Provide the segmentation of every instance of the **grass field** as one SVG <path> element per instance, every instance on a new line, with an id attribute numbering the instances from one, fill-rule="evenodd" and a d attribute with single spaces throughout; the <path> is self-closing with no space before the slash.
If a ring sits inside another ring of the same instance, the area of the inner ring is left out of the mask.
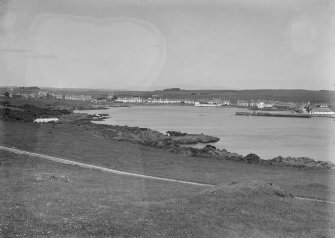
<path id="1" fill-rule="evenodd" d="M 22 155 L 17 155 L 7 152 L 0 152 L 0 214 L 0 237 L 28 237 L 37 236 L 68 237 L 210 237 L 335 237 L 335 229 L 334 204 L 298 200 L 284 194 L 290 193 L 297 196 L 331 200 L 335 198 L 334 182 L 335 174 L 333 170 L 302 170 L 295 168 L 254 165 L 235 162 L 191 157 L 172 154 L 161 150 L 127 142 L 106 139 L 93 130 L 69 124 L 47 124 L 43 125 L 31 123 L 0 122 L 0 144 L 30 151 L 120 170 L 156 176 L 199 182 L 217 184 L 215 188 L 209 188 L 114 175 L 92 170 L 42 160 Z M 70 182 L 55 180 L 38 181 L 35 177 L 43 174 L 66 175 Z"/>
<path id="2" fill-rule="evenodd" d="M 72 100 L 58 99 L 24 99 L 6 98 L 2 97 L 4 98 L 0 98 L 0 102 L 1 104 L 6 103 L 8 103 L 14 107 L 11 108 L 19 107 L 24 105 L 27 104 L 41 108 L 65 109 L 71 110 L 76 109 L 89 109 L 93 107 L 103 107 L 103 105 L 101 104 L 95 104 L 91 102 L 87 101 Z"/>

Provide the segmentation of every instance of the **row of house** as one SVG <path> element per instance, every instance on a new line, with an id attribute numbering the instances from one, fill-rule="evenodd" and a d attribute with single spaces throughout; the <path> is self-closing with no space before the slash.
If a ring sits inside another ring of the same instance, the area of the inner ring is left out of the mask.
<path id="1" fill-rule="evenodd" d="M 94 103 L 108 102 L 106 100 L 114 100 L 119 103 L 135 103 L 158 104 L 183 104 L 194 105 L 196 101 L 188 99 L 175 99 L 159 98 L 159 95 L 154 95 L 150 98 L 133 97 L 129 96 L 121 97 L 117 97 L 114 95 L 109 95 L 106 97 L 100 99 L 96 99 L 89 95 L 60 95 L 51 93 L 41 90 L 37 87 L 20 87 L 18 88 L 10 89 L 4 96 L 6 95 L 7 97 L 28 99 L 33 98 L 48 98 L 72 100 L 84 101 L 88 101 Z M 284 110 L 294 110 L 298 111 L 302 113 L 319 114 L 335 114 L 335 112 L 330 109 L 327 104 L 324 103 L 311 105 L 310 103 L 301 103 L 299 104 L 291 102 L 282 102 L 267 100 L 239 100 L 235 103 L 231 103 L 231 101 L 219 98 L 214 99 L 205 99 L 199 100 L 202 102 L 226 106 L 230 106 L 231 105 L 240 107 L 244 107 L 263 110 L 269 109 Z"/>
<path id="2" fill-rule="evenodd" d="M 164 98 L 166 99 L 158 98 L 150 98 L 144 99 L 140 97 L 119 97 L 114 101 L 121 103 L 139 103 L 158 104 L 194 104 L 194 101 L 192 100 L 186 100 L 174 99 L 170 99 Z"/>
<path id="3" fill-rule="evenodd" d="M 315 108 L 310 108 L 312 109 L 308 112 L 311 114 L 318 115 L 335 115 L 335 112 L 330 109 L 331 108 L 325 107 L 313 107 Z"/>
<path id="4" fill-rule="evenodd" d="M 245 107 L 261 109 L 268 109 L 273 108 L 285 110 L 285 109 L 287 110 L 297 108 L 297 104 L 292 102 L 281 102 L 260 100 L 256 101 L 252 100 L 250 101 L 242 100 L 238 100 L 236 104 L 236 106 L 241 107 Z"/>
<path id="5" fill-rule="evenodd" d="M 87 94 L 83 95 L 66 95 L 65 94 L 64 99 L 71 100 L 85 101 L 89 101 L 93 99 L 93 97 L 89 95 L 85 95 Z"/>
<path id="6" fill-rule="evenodd" d="M 142 103 L 143 101 L 143 99 L 139 97 L 120 97 L 118 98 L 114 101 L 121 103 Z"/>
<path id="7" fill-rule="evenodd" d="M 225 106 L 231 106 L 245 107 L 259 109 L 267 109 L 274 108 L 282 110 L 287 110 L 297 108 L 297 104 L 290 102 L 280 102 L 260 100 L 257 101 L 253 100 L 249 101 L 243 100 L 238 100 L 235 104 L 228 100 L 217 98 L 215 99 L 202 99 L 198 101 L 204 103 L 215 104 Z M 136 103 L 159 104 L 187 104 L 194 105 L 196 101 L 195 100 L 181 99 L 166 99 L 154 97 L 145 99 L 140 97 L 133 97 L 128 96 L 124 97 L 118 97 L 115 101 L 119 103 Z"/>
<path id="8" fill-rule="evenodd" d="M 271 109 L 273 108 L 277 110 L 295 110 L 301 113 L 306 113 L 318 115 L 334 115 L 335 113 L 335 112 L 330 109 L 326 103 L 310 105 L 312 104 L 310 103 L 303 103 L 299 104 L 291 102 L 286 102 L 264 101 L 252 101 L 238 100 L 236 105 L 240 107 L 246 107 L 258 109 Z"/>
<path id="9" fill-rule="evenodd" d="M 334 111 L 329 108 L 327 104 L 316 104 L 312 105 L 309 103 L 305 103 L 300 105 L 299 106 L 299 111 L 300 109 L 302 113 L 307 113 L 317 115 L 334 115 L 335 113 Z"/>

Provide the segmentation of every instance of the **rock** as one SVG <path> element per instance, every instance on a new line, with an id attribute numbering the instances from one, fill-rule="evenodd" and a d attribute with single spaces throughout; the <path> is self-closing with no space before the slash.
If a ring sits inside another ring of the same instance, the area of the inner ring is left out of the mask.
<path id="1" fill-rule="evenodd" d="M 70 182 L 70 179 L 66 176 L 61 174 L 51 173 L 37 173 L 39 174 L 35 174 L 33 179 L 35 183 L 36 182 L 50 182 L 54 181 L 66 183 Z"/>
<path id="2" fill-rule="evenodd" d="M 259 163 L 260 159 L 260 157 L 258 155 L 251 153 L 249 154 L 243 158 L 247 163 L 251 164 L 255 164 Z"/>
<path id="3" fill-rule="evenodd" d="M 316 161 L 310 158 L 304 157 L 284 157 L 278 156 L 269 161 L 271 164 L 276 165 L 283 165 L 295 167 L 308 168 L 328 168 L 326 169 L 334 168 L 335 166 L 332 162 L 326 161 Z"/>
<path id="4" fill-rule="evenodd" d="M 168 137 L 172 140 L 171 141 L 177 144 L 189 144 L 206 143 L 211 143 L 219 141 L 220 139 L 216 137 L 207 135 L 199 134 L 188 134 L 184 133 L 187 135 L 179 136 L 170 136 Z"/>
<path id="5" fill-rule="evenodd" d="M 169 136 L 184 136 L 188 134 L 186 133 L 184 133 L 176 131 L 168 131 L 165 133 Z"/>

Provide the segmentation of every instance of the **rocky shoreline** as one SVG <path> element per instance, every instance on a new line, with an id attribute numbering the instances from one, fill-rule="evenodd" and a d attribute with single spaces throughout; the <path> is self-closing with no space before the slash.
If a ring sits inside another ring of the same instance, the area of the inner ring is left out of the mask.
<path id="1" fill-rule="evenodd" d="M 214 146 L 207 145 L 202 148 L 195 148 L 186 146 L 189 144 L 210 143 L 219 141 L 219 138 L 212 136 L 200 134 L 189 134 L 176 131 L 169 131 L 165 134 L 148 128 L 98 124 L 92 122 L 94 121 L 102 121 L 108 117 L 106 114 L 95 115 L 91 115 L 83 113 L 74 113 L 67 110 L 58 110 L 44 109 L 28 105 L 18 108 L 21 110 L 2 109 L 0 112 L 1 116 L 1 120 L 25 122 L 32 122 L 35 117 L 50 117 L 55 116 L 59 117 L 59 123 L 66 123 L 81 127 L 85 129 L 91 129 L 102 135 L 107 139 L 112 140 L 126 141 L 161 149 L 172 153 L 195 157 L 200 157 L 212 159 L 216 159 L 229 160 L 252 164 L 259 164 L 277 166 L 284 166 L 297 167 L 305 169 L 315 168 L 330 169 L 335 168 L 335 166 L 332 162 L 318 161 L 304 157 L 283 157 L 279 156 L 269 160 L 263 160 L 257 155 L 252 153 L 245 156 L 235 153 L 230 152 L 224 149 L 219 149 Z"/>
<path id="2" fill-rule="evenodd" d="M 177 154 L 181 154 L 193 157 L 201 157 L 211 159 L 219 159 L 228 160 L 252 164 L 256 164 L 276 166 L 283 166 L 296 167 L 304 169 L 331 169 L 335 168 L 335 164 L 327 161 L 316 161 L 310 158 L 304 157 L 283 157 L 279 156 L 269 160 L 261 159 L 258 155 L 251 153 L 245 156 L 235 153 L 230 152 L 224 149 L 219 149 L 211 145 L 207 145 L 202 148 L 198 148 L 188 147 L 187 144 L 209 143 L 219 141 L 219 138 L 207 135 L 199 134 L 190 134 L 174 131 L 169 131 L 165 134 L 148 128 L 98 124 L 93 123 L 90 121 L 101 121 L 101 118 L 97 119 L 90 115 L 86 114 L 77 114 L 78 120 L 71 119 L 71 123 L 77 124 L 82 127 L 89 127 L 95 130 L 107 139 L 112 139 L 131 142 L 157 148 Z M 64 117 L 70 116 L 69 114 Z"/>

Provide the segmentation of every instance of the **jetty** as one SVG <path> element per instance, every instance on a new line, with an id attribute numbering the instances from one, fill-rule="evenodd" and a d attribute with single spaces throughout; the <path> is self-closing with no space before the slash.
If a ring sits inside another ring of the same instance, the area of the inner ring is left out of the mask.
<path id="1" fill-rule="evenodd" d="M 257 112 L 253 111 L 255 112 L 236 112 L 235 115 L 244 116 L 261 116 L 278 117 L 287 117 L 304 118 L 311 118 L 312 116 L 307 114 L 291 113 L 277 113 L 261 112 Z"/>

